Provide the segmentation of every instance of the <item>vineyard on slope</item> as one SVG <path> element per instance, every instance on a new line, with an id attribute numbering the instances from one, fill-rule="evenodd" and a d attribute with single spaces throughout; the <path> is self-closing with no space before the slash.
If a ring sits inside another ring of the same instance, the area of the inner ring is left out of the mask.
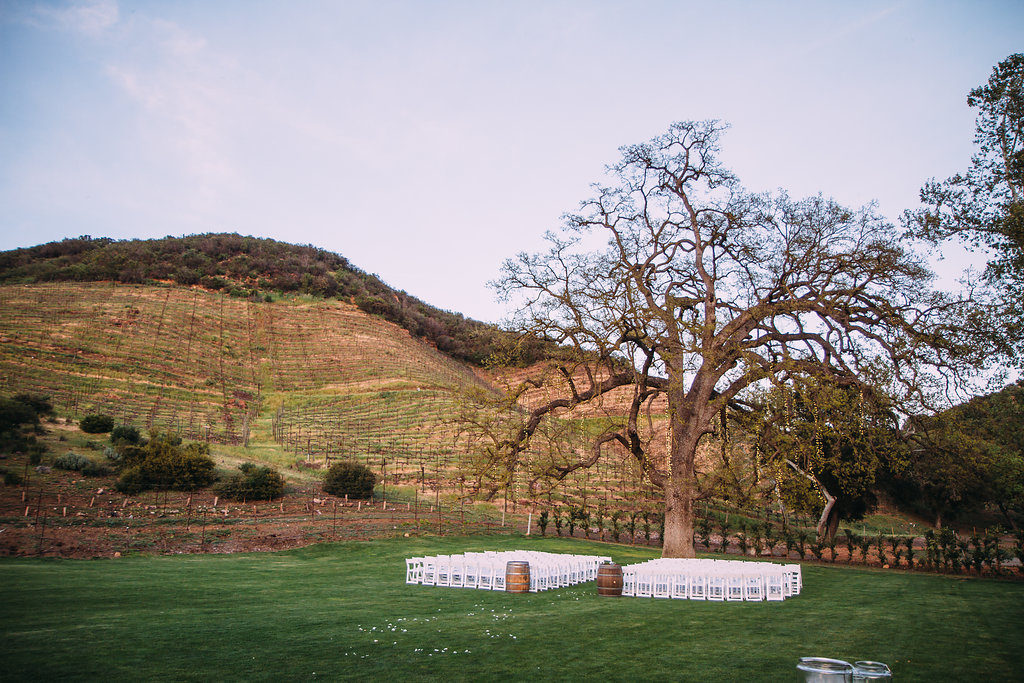
<path id="1" fill-rule="evenodd" d="M 0 391 L 8 395 L 25 391 L 49 395 L 60 412 L 76 418 L 92 413 L 110 413 L 118 423 L 177 432 L 187 439 L 241 447 L 271 440 L 304 464 L 321 467 L 338 458 L 363 460 L 391 484 L 415 485 L 420 491 L 475 493 L 490 473 L 484 472 L 487 439 L 458 423 L 469 392 L 488 393 L 523 377 L 517 370 L 486 374 L 447 356 L 390 322 L 368 315 L 346 302 L 298 296 L 271 302 L 242 299 L 197 288 L 109 283 L 45 283 L 0 286 Z M 592 413 L 555 420 L 555 432 L 537 439 L 533 461 L 511 474 L 510 504 L 588 504 L 600 499 L 612 506 L 638 506 L 647 491 L 633 463 L 621 453 L 611 453 L 596 469 L 577 472 L 556 488 L 537 474 L 545 463 L 580 455 L 602 418 Z M 619 411 L 614 400 L 608 407 L 609 416 Z"/>

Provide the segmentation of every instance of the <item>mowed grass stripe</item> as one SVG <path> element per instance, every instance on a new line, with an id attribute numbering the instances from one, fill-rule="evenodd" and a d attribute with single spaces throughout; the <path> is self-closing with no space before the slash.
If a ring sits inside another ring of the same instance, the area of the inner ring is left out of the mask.
<path id="1" fill-rule="evenodd" d="M 608 680 L 793 680 L 798 657 L 811 655 L 886 661 L 900 680 L 1018 679 L 1022 661 L 1024 584 L 833 567 L 804 567 L 804 594 L 781 603 L 722 603 L 598 597 L 593 583 L 532 595 L 404 585 L 405 556 L 522 547 L 552 551 L 608 554 L 625 563 L 648 559 L 655 550 L 560 539 L 476 537 L 470 538 L 421 538 L 327 544 L 284 553 L 220 556 L 142 557 L 94 561 L 3 560 L 0 564 L 0 602 L 5 680 L 126 678 L 130 679 L 431 678 L 481 680 L 602 678 Z"/>

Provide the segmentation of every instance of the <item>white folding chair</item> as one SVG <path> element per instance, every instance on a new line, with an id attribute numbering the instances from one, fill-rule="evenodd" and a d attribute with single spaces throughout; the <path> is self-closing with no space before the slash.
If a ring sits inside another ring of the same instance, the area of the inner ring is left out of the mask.
<path id="1" fill-rule="evenodd" d="M 489 559 L 484 558 L 480 561 L 477 574 L 478 578 L 477 587 L 480 589 L 489 590 L 493 589 L 493 584 L 495 573 L 495 568 L 493 562 Z"/>
<path id="2" fill-rule="evenodd" d="M 687 599 L 689 596 L 689 575 L 682 573 L 677 573 L 672 576 L 672 580 L 670 592 L 670 597 L 677 599 Z"/>
<path id="3" fill-rule="evenodd" d="M 497 559 L 492 566 L 494 571 L 491 589 L 498 591 L 504 591 L 506 587 L 505 578 L 506 580 L 506 564 L 502 559 Z"/>
<path id="4" fill-rule="evenodd" d="M 749 601 L 764 601 L 764 584 L 765 578 L 763 574 L 759 573 L 749 573 L 744 576 L 743 593 L 743 599 Z"/>
<path id="5" fill-rule="evenodd" d="M 790 576 L 790 580 L 791 590 L 794 595 L 798 595 L 802 589 L 802 565 L 798 564 L 789 564 L 785 566 L 789 572 Z"/>
<path id="6" fill-rule="evenodd" d="M 583 556 L 575 556 L 575 562 L 577 573 L 577 583 L 583 583 L 590 580 L 590 558 Z"/>
<path id="7" fill-rule="evenodd" d="M 745 577 L 737 573 L 730 573 L 725 577 L 726 583 L 726 601 L 744 601 L 744 591 Z"/>
<path id="8" fill-rule="evenodd" d="M 479 561 L 476 557 L 468 557 L 464 562 L 463 579 L 462 587 L 475 589 L 479 587 L 479 574 L 480 570 Z"/>
<path id="9" fill-rule="evenodd" d="M 707 576 L 703 571 L 699 569 L 689 576 L 688 585 L 689 600 L 706 600 L 708 595 L 707 588 Z"/>
<path id="10" fill-rule="evenodd" d="M 787 598 L 788 597 L 799 594 L 801 589 L 801 576 L 799 564 L 785 564 L 783 567 L 786 579 L 785 592 Z"/>
<path id="11" fill-rule="evenodd" d="M 777 571 L 773 571 L 765 575 L 765 589 L 764 591 L 765 599 L 769 601 L 783 601 L 786 596 L 787 577 L 781 572 Z"/>
<path id="12" fill-rule="evenodd" d="M 545 579 L 543 577 L 543 568 L 544 561 L 538 558 L 531 558 L 529 569 L 530 573 L 529 592 L 536 592 L 544 590 Z"/>
<path id="13" fill-rule="evenodd" d="M 706 595 L 706 599 L 710 601 L 724 601 L 726 584 L 724 577 L 718 574 L 712 574 L 707 577 Z"/>
<path id="14" fill-rule="evenodd" d="M 406 584 L 418 584 L 423 581 L 424 561 L 423 557 L 406 558 Z"/>
<path id="15" fill-rule="evenodd" d="M 436 562 L 436 580 L 435 585 L 440 586 L 451 586 L 452 562 L 451 556 L 443 555 L 438 555 Z"/>
<path id="16" fill-rule="evenodd" d="M 623 576 L 623 589 L 622 594 L 623 596 L 636 597 L 637 575 L 635 570 L 625 571 L 624 569 Z"/>
<path id="17" fill-rule="evenodd" d="M 436 585 L 437 579 L 437 557 L 424 557 L 423 562 L 422 583 L 425 585 Z"/>
<path id="18" fill-rule="evenodd" d="M 670 574 L 663 572 L 658 572 L 653 575 L 652 582 L 652 597 L 659 598 L 669 598 L 671 590 L 670 579 Z"/>
<path id="19" fill-rule="evenodd" d="M 458 555 L 452 555 L 450 563 L 449 587 L 463 587 L 465 575 L 465 560 L 464 556 Z"/>
<path id="20" fill-rule="evenodd" d="M 539 564 L 539 589 L 544 590 L 554 589 L 559 587 L 559 578 L 560 572 L 558 564 L 549 557 L 547 560 Z"/>
<path id="21" fill-rule="evenodd" d="M 652 575 L 647 571 L 640 570 L 636 576 L 636 597 L 652 597 L 653 593 L 653 582 Z"/>

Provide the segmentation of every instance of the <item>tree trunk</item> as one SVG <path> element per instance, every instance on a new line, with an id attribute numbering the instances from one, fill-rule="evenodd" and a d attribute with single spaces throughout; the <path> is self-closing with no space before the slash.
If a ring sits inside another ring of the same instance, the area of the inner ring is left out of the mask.
<path id="1" fill-rule="evenodd" d="M 838 519 L 835 510 L 836 498 L 832 496 L 822 485 L 821 490 L 826 499 L 826 504 L 819 519 L 816 529 L 817 536 L 820 538 L 831 538 L 831 534 L 834 534 L 834 529 L 838 527 Z M 835 523 L 831 522 L 833 517 L 836 517 Z"/>
<path id="2" fill-rule="evenodd" d="M 813 473 L 802 469 L 794 462 L 788 458 L 784 461 L 795 471 L 810 480 L 825 498 L 826 502 L 816 527 L 816 533 L 819 538 L 823 537 L 829 539 L 833 537 L 838 526 L 838 518 L 835 508 L 837 500 Z"/>
<path id="3" fill-rule="evenodd" d="M 835 536 L 838 530 L 840 520 L 838 515 L 837 508 L 833 506 L 830 510 L 827 519 L 825 529 L 825 539 L 830 541 L 835 538 Z"/>
<path id="4" fill-rule="evenodd" d="M 665 523 L 663 557 L 694 558 L 696 554 L 693 536 L 694 528 L 694 500 L 696 492 L 696 483 L 694 463 L 698 443 L 708 421 L 701 421 L 692 411 L 684 409 L 684 391 L 678 388 L 669 392 L 669 413 L 671 436 L 669 460 L 669 475 L 663 486 L 665 497 Z"/>
<path id="5" fill-rule="evenodd" d="M 693 541 L 694 521 L 694 483 L 692 476 L 688 481 L 682 477 L 672 477 L 665 489 L 665 525 L 663 551 L 662 557 L 694 558 L 696 555 Z"/>
<path id="6" fill-rule="evenodd" d="M 1018 528 L 1016 523 L 1012 516 L 1010 515 L 1009 511 L 1003 502 L 999 501 L 997 505 L 1005 520 L 1006 520 L 1011 531 L 1016 532 Z"/>

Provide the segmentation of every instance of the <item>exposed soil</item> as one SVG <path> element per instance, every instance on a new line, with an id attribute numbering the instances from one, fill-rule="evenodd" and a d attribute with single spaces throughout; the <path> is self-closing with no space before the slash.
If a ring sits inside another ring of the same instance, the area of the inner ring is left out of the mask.
<path id="1" fill-rule="evenodd" d="M 20 456 L 0 460 L 5 468 L 25 474 L 27 480 L 16 486 L 0 486 L 0 555 L 84 558 L 120 556 L 132 551 L 165 554 L 265 551 L 287 549 L 330 540 L 354 540 L 426 533 L 472 533 L 509 531 L 512 520 L 505 526 L 471 513 L 447 509 L 439 516 L 433 505 L 372 501 L 349 501 L 326 495 L 313 487 L 290 486 L 285 497 L 271 501 L 248 502 L 220 500 L 212 492 L 150 492 L 130 497 L 113 491 L 113 478 L 86 478 L 76 473 L 27 467 Z"/>

